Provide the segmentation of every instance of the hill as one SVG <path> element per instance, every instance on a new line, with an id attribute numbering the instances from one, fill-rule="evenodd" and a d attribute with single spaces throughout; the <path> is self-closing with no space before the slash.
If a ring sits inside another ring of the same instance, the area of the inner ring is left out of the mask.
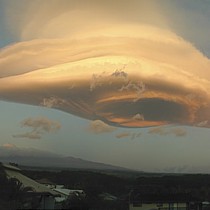
<path id="1" fill-rule="evenodd" d="M 10 148 L 0 147 L 0 162 L 4 162 L 7 163 L 11 162 L 16 163 L 19 165 L 34 167 L 55 168 L 59 168 L 66 169 L 64 168 L 77 169 L 84 169 L 105 170 L 129 170 L 127 169 L 122 167 L 96 162 L 86 160 L 69 156 L 67 157 L 46 151 L 39 150 L 35 149 L 27 149 L 19 148 L 13 147 L 15 148 Z"/>

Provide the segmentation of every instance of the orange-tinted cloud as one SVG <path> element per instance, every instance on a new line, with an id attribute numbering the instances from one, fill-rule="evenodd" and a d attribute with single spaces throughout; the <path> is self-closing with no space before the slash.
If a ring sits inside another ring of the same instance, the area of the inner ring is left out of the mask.
<path id="1" fill-rule="evenodd" d="M 151 128 L 148 133 L 150 134 L 165 135 L 169 135 L 171 134 L 176 136 L 177 137 L 182 137 L 187 135 L 187 133 L 185 129 L 181 128 L 167 128 L 159 126 L 160 127 Z"/>
<path id="2" fill-rule="evenodd" d="M 12 148 L 16 148 L 16 145 L 8 143 L 6 143 L 1 146 L 4 148 L 9 148 L 7 149 Z"/>
<path id="3" fill-rule="evenodd" d="M 57 132 L 61 127 L 60 123 L 48 119 L 43 117 L 39 118 L 28 118 L 22 121 L 21 124 L 22 127 L 26 127 L 32 130 L 30 131 L 25 133 L 13 135 L 14 138 L 19 138 L 36 139 L 41 139 L 42 135 L 47 134 L 45 133 L 50 133 Z"/>
<path id="4" fill-rule="evenodd" d="M 96 121 L 91 121 L 89 127 L 89 131 L 96 134 L 102 133 L 113 132 L 115 129 L 116 131 L 116 128 L 108 125 L 105 123 L 99 120 L 94 120 Z"/>
<path id="5" fill-rule="evenodd" d="M 12 101 L 22 103 L 45 106 L 49 108 L 55 108 L 91 120 L 99 120 L 111 126 L 138 127 L 146 127 L 173 124 L 188 125 L 201 127 L 210 127 L 210 60 L 201 53 L 190 43 L 184 40 L 167 27 L 166 21 L 159 11 L 160 9 L 155 1 L 135 1 L 127 12 L 132 16 L 125 21 L 122 11 L 126 11 L 131 2 L 124 1 L 119 5 L 110 1 L 103 3 L 104 7 L 97 3 L 85 6 L 81 1 L 74 4 L 65 0 L 61 6 L 57 1 L 53 1 L 50 9 L 45 2 L 40 9 L 38 2 L 27 3 L 25 8 L 27 12 L 18 16 L 20 24 L 15 27 L 19 32 L 20 42 L 7 47 L 0 51 L 0 100 Z M 152 9 L 132 14 L 136 9 L 134 5 L 138 5 L 142 8 Z M 13 17 L 11 4 L 7 9 L 11 21 Z M 112 6 L 119 9 L 116 13 L 108 14 L 113 11 Z M 31 133 L 27 133 L 23 136 L 39 137 Z M 150 18 L 147 13 L 153 11 Z M 65 21 L 73 18 L 76 21 Z M 35 9 L 38 13 L 31 13 Z M 140 21 L 133 21 L 136 17 Z"/>

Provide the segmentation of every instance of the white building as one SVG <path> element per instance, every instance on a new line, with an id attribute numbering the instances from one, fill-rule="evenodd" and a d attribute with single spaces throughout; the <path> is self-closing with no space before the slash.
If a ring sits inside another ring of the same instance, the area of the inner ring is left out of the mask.
<path id="1" fill-rule="evenodd" d="M 8 164 L 4 164 L 0 163 L 0 166 L 4 171 L 6 175 L 9 180 L 11 179 L 19 181 L 21 184 L 21 190 L 28 189 L 28 191 L 24 193 L 25 201 L 22 205 L 23 205 L 22 209 L 31 209 L 35 202 L 36 202 L 36 209 L 51 209 L 49 210 L 57 209 L 56 207 L 55 198 L 61 196 L 60 193 L 56 192 L 41 184 L 37 182 L 22 174 L 20 169 L 14 166 Z"/>

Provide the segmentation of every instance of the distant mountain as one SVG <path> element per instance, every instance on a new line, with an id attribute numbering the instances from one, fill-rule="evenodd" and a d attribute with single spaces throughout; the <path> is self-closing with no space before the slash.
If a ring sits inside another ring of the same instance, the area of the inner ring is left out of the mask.
<path id="1" fill-rule="evenodd" d="M 78 158 L 70 157 L 38 157 L 24 156 L 26 157 L 21 156 L 13 155 L 15 156 L 1 157 L 0 155 L 0 162 L 11 162 L 16 163 L 20 165 L 28 166 L 41 167 L 46 167 L 50 168 L 54 167 L 59 168 L 63 168 L 82 169 L 86 169 L 115 170 L 129 170 L 127 169 L 107 164 L 89 161 Z"/>
<path id="2" fill-rule="evenodd" d="M 55 168 L 59 168 L 80 169 L 86 169 L 107 170 L 129 170 L 122 167 L 115 166 L 107 164 L 95 162 L 73 157 L 64 157 L 60 155 L 45 151 L 29 148 L 19 148 L 15 146 L 8 147 L 2 146 L 0 146 L 0 162 L 7 162 L 5 163 L 11 162 L 19 164 L 19 165 L 36 167 Z"/>

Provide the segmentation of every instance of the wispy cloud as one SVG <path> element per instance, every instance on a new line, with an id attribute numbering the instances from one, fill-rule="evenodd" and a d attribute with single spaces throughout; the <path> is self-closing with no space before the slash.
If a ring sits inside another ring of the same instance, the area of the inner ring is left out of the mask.
<path id="1" fill-rule="evenodd" d="M 119 79 L 119 80 L 123 79 L 123 81 L 127 81 L 128 77 L 128 75 L 124 70 L 126 66 L 125 64 L 122 68 L 118 69 L 116 69 L 113 73 L 109 73 L 105 71 L 101 72 L 103 73 L 97 74 L 96 73 L 92 74 L 92 76 L 90 82 L 90 91 L 92 91 L 98 87 L 102 87 L 100 86 L 105 85 L 106 87 L 107 81 L 111 85 L 113 81 L 113 77 L 115 79 Z"/>
<path id="2" fill-rule="evenodd" d="M 63 105 L 65 104 L 69 104 L 68 103 L 66 100 L 58 98 L 59 97 L 51 97 L 47 98 L 44 98 L 42 102 L 39 104 L 46 107 L 51 108 L 55 107 L 58 108 Z"/>
<path id="3" fill-rule="evenodd" d="M 115 129 L 116 131 L 116 128 L 109 125 L 108 125 L 102 121 L 100 120 L 93 120 L 95 121 L 91 121 L 89 127 L 88 126 L 89 131 L 96 134 L 105 133 L 109 133 L 114 131 Z"/>
<path id="4" fill-rule="evenodd" d="M 133 140 L 140 137 L 141 136 L 141 132 L 122 132 L 117 134 L 116 133 L 115 137 L 120 139 L 121 138 L 131 138 L 129 139 Z"/>
<path id="5" fill-rule="evenodd" d="M 171 133 L 178 137 L 182 137 L 187 135 L 186 129 L 185 131 L 183 128 L 175 128 L 171 130 Z"/>
<path id="6" fill-rule="evenodd" d="M 36 139 L 41 139 L 44 134 L 48 133 L 52 133 L 56 132 L 61 128 L 61 124 L 58 122 L 51 120 L 47 118 L 42 117 L 40 118 L 28 118 L 24 120 L 20 123 L 21 125 L 21 127 L 25 127 L 30 129 L 31 131 L 24 133 L 20 134 L 16 134 L 12 136 L 15 138 L 19 138 Z"/>
<path id="7" fill-rule="evenodd" d="M 148 132 L 150 134 L 165 135 L 169 135 L 171 134 L 176 136 L 177 137 L 182 137 L 187 135 L 187 134 L 186 130 L 180 127 L 178 128 L 168 128 L 161 126 L 157 127 L 155 127 L 150 129 Z"/>
<path id="8" fill-rule="evenodd" d="M 112 77 L 121 78 L 125 79 L 125 81 L 128 77 L 128 75 L 125 71 L 126 66 L 125 64 L 122 68 L 118 69 L 116 69 L 114 73 L 111 74 Z"/>
<path id="9" fill-rule="evenodd" d="M 202 121 L 196 124 L 196 126 L 201 127 L 206 127 L 204 126 L 208 125 L 209 121 L 208 123 L 208 120 L 204 120 L 206 121 Z"/>
<path id="10" fill-rule="evenodd" d="M 143 115 L 138 113 L 139 114 L 134 115 L 132 118 L 132 119 L 137 120 L 143 121 L 144 120 L 144 116 Z"/>
<path id="11" fill-rule="evenodd" d="M 126 138 L 130 137 L 131 133 L 130 135 L 130 132 L 122 132 L 117 134 L 116 133 L 116 138 L 120 138 L 118 139 L 122 138 Z"/>
<path id="12" fill-rule="evenodd" d="M 30 132 L 19 134 L 13 135 L 14 138 L 19 138 L 34 139 L 41 139 L 41 138 L 43 134 L 43 132 L 36 131 L 32 131 Z"/>
<path id="13" fill-rule="evenodd" d="M 6 143 L 1 146 L 4 148 L 11 149 L 12 148 L 16 148 L 16 145 L 10 143 Z"/>
<path id="14" fill-rule="evenodd" d="M 104 78 L 106 73 L 104 72 L 101 74 L 94 74 L 93 73 L 92 78 L 90 82 L 90 91 L 92 91 L 97 87 L 101 86 L 103 83 Z"/>
<path id="15" fill-rule="evenodd" d="M 131 140 L 133 140 L 140 137 L 142 135 L 141 132 L 137 133 L 133 132 L 135 133 L 132 133 L 131 138 Z"/>
<path id="16" fill-rule="evenodd" d="M 134 91 L 136 95 L 134 100 L 133 101 L 135 102 L 139 100 L 142 97 L 142 93 L 145 92 L 146 88 L 144 83 L 141 81 L 137 82 L 129 81 L 128 84 L 122 86 L 119 90 L 120 91 Z"/>

